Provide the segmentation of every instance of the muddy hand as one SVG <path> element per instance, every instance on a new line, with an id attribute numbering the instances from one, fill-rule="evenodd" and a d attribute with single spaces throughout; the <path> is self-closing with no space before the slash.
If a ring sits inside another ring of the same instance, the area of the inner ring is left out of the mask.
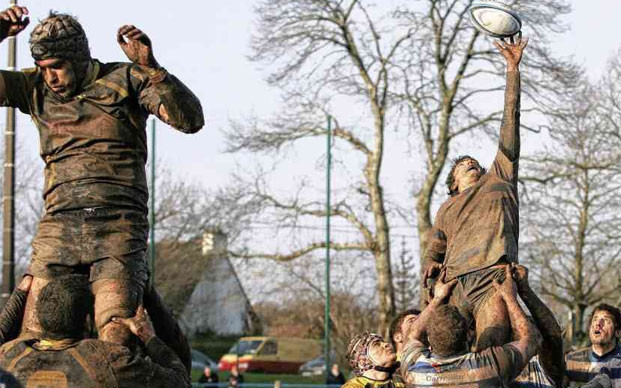
<path id="1" fill-rule="evenodd" d="M 514 37 L 510 37 L 510 41 L 508 42 L 503 39 L 499 41 L 494 42 L 495 47 L 496 46 L 507 62 L 507 71 L 516 71 L 521 61 L 524 48 L 528 45 L 528 38 L 523 39 L 520 32 L 516 40 Z"/>
<path id="2" fill-rule="evenodd" d="M 5 39 L 6 37 L 15 36 L 26 28 L 30 21 L 29 17 L 25 17 L 29 12 L 26 7 L 14 6 L 0 12 L 0 41 Z"/>
<path id="3" fill-rule="evenodd" d="M 159 66 L 158 62 L 154 58 L 151 41 L 149 37 L 146 34 L 136 27 L 132 25 L 125 25 L 120 27 L 117 33 L 117 41 L 128 58 L 130 60 L 134 63 L 144 66 L 157 69 Z"/>

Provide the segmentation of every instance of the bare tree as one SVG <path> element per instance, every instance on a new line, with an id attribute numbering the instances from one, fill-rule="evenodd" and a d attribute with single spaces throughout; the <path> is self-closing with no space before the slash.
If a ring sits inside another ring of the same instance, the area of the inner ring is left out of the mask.
<path id="1" fill-rule="evenodd" d="M 610 117 L 619 117 L 621 92 L 617 58 L 609 68 L 610 73 L 595 87 L 585 81 L 577 82 L 578 87 L 559 101 L 557 109 L 549 113 L 552 144 L 544 151 L 527 160 L 525 167 L 529 174 L 523 180 L 527 182 L 523 200 L 525 221 L 523 250 L 544 295 L 567 308 L 573 314 L 575 334 L 584 335 L 584 315 L 588 308 L 605 301 L 616 303 L 621 286 L 621 213 L 621 143 L 615 123 L 610 121 Z"/>
<path id="2" fill-rule="evenodd" d="M 355 171 L 340 178 L 342 190 L 330 211 L 336 218 L 357 232 L 356 236 L 336 238 L 330 243 L 333 250 L 365 252 L 374 259 L 380 312 L 379 329 L 384 334 L 396 309 L 392 275 L 389 219 L 396 217 L 398 206 L 390 202 L 382 184 L 382 166 L 384 161 L 388 125 L 404 133 L 417 131 L 425 153 L 422 182 L 416 193 L 417 223 L 422 253 L 426 240 L 425 235 L 431 225 L 430 208 L 438 179 L 447 159 L 450 144 L 457 136 L 477 130 L 489 129 L 500 120 L 500 112 L 491 108 L 474 109 L 482 100 L 500 91 L 497 77 L 503 70 L 500 59 L 467 21 L 467 9 L 472 1 L 456 0 L 430 0 L 399 6 L 387 13 L 360 0 L 271 0 L 259 2 L 256 8 L 258 27 L 252 41 L 252 60 L 269 68 L 268 82 L 282 91 L 285 103 L 281 113 L 268 120 L 251 119 L 233 123 L 227 134 L 229 152 L 262 152 L 276 156 L 283 148 L 310 138 L 326 135 L 325 115 L 334 117 L 333 134 L 337 145 L 349 151 L 347 160 L 341 160 Z M 535 42 L 525 66 L 532 75 L 526 81 L 534 98 L 557 87 L 563 79 L 562 63 L 550 57 L 544 35 L 563 30 L 558 17 L 570 9 L 564 0 L 547 1 L 523 0 L 512 4 L 520 9 L 529 23 Z M 301 184 L 297 192 L 287 195 L 279 194 L 260 178 L 248 185 L 248 196 L 263 209 L 257 218 L 268 216 L 275 230 L 285 228 L 293 232 L 301 223 L 327 216 L 323 205 L 312 193 L 312 184 Z M 297 244 L 285 244 L 292 249 L 265 252 L 246 250 L 234 253 L 239 257 L 291 261 L 326 246 L 326 241 L 298 238 Z M 344 99 L 354 105 L 356 113 L 337 109 Z"/>
<path id="3" fill-rule="evenodd" d="M 414 257 L 406 247 L 405 239 L 402 239 L 401 250 L 393 267 L 393 281 L 395 289 L 395 304 L 398 312 L 403 311 L 414 306 L 417 306 L 420 302 L 419 297 L 418 276 L 416 270 L 416 261 Z"/>

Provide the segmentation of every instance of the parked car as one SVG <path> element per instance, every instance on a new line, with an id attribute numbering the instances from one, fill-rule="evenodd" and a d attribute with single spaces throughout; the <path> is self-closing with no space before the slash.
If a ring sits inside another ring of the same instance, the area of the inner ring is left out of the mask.
<path id="1" fill-rule="evenodd" d="M 196 369 L 202 372 L 206 366 L 209 366 L 214 373 L 218 372 L 218 364 L 203 353 L 195 349 L 191 349 L 191 361 L 192 369 Z"/>
<path id="2" fill-rule="evenodd" d="M 302 364 L 320 355 L 322 346 L 319 340 L 296 338 L 256 336 L 258 337 L 242 337 L 220 360 L 218 366 L 220 371 L 228 371 L 234 365 L 238 365 L 239 372 L 291 373 L 296 373 Z"/>
<path id="3" fill-rule="evenodd" d="M 299 371 L 301 375 L 306 377 L 324 375 L 326 374 L 325 363 L 325 354 L 315 358 L 311 360 L 300 366 Z M 330 364 L 334 363 L 336 358 L 335 353 L 331 350 L 330 359 L 331 359 Z"/>
<path id="4" fill-rule="evenodd" d="M 301 365 L 299 369 L 299 373 L 303 376 L 306 377 L 324 375 L 326 374 L 325 361 L 325 356 L 319 356 Z"/>

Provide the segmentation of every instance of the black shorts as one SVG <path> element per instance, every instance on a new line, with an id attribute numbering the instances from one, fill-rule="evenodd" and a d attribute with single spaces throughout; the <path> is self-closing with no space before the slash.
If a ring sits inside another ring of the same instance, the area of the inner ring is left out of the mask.
<path id="1" fill-rule="evenodd" d="M 449 304 L 458 308 L 460 312 L 467 320 L 470 327 L 475 321 L 480 309 L 495 292 L 493 285 L 493 280 L 497 280 L 502 283 L 505 278 L 506 268 L 506 264 L 502 264 L 465 274 L 457 277 L 458 282 L 455 286 L 449 299 Z"/>
<path id="2" fill-rule="evenodd" d="M 36 235 L 32 244 L 33 249 L 32 260 L 27 272 L 32 275 L 46 279 L 69 273 L 88 273 L 92 281 L 105 278 L 132 279 L 144 286 L 148 278 L 148 267 L 146 261 L 147 238 L 149 226 L 146 215 L 141 212 L 123 209 L 105 208 L 90 208 L 80 210 L 60 212 L 55 214 L 46 214 L 39 223 Z"/>

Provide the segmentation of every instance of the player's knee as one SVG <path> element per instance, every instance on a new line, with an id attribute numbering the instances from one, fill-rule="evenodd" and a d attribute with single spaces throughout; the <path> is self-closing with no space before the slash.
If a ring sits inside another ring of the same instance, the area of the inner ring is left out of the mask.
<path id="1" fill-rule="evenodd" d="M 105 341 L 123 344 L 127 344 L 131 337 L 131 333 L 128 329 L 121 325 L 111 322 L 113 317 L 122 317 L 126 318 L 135 315 L 136 309 L 142 300 L 143 292 L 142 286 L 132 281 L 120 279 L 103 279 L 93 282 L 93 292 L 95 296 L 95 323 L 99 334 L 99 338 Z"/>

